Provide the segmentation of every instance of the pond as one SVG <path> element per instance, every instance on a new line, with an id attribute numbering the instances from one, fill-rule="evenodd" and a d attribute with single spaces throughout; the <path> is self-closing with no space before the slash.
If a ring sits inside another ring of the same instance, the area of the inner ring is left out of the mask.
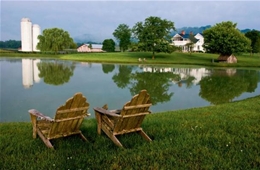
<path id="1" fill-rule="evenodd" d="M 110 109 L 119 109 L 136 94 L 142 89 L 146 89 L 150 95 L 153 105 L 150 110 L 155 113 L 171 110 L 175 110 L 221 104 L 256 96 L 260 94 L 260 71 L 256 69 L 220 68 L 211 68 L 191 66 L 184 66 L 170 65 L 172 66 L 137 65 L 103 64 L 97 63 L 77 62 L 56 60 L 36 59 L 20 59 L 0 58 L 1 75 L 0 122 L 25 122 L 30 121 L 28 110 L 33 108 L 38 110 L 48 116 L 53 117 L 57 108 L 65 102 L 68 98 L 73 96 L 77 92 L 82 92 L 90 104 L 90 109 L 91 117 L 94 117 L 93 107 L 106 105 L 107 103 Z"/>

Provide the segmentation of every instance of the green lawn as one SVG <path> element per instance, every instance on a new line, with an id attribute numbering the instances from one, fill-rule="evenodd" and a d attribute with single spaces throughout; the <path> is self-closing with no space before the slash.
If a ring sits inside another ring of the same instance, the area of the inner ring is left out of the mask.
<path id="1" fill-rule="evenodd" d="M 0 123 L 0 162 L 1 168 L 6 170 L 11 169 L 33 170 L 38 169 L 96 169 L 149 169 L 153 170 L 160 169 L 179 169 L 177 170 L 198 169 L 259 169 L 260 163 L 260 96 L 244 100 L 221 105 L 158 113 L 154 113 L 147 116 L 143 123 L 143 129 L 153 140 L 150 144 L 135 133 L 126 135 L 119 136 L 119 139 L 126 149 L 117 148 L 103 132 L 100 137 L 96 131 L 96 119 L 86 119 L 81 128 L 83 133 L 89 140 L 89 142 L 83 142 L 79 136 L 73 136 L 52 141 L 55 150 L 48 149 L 41 140 L 40 138 L 32 139 L 32 128 L 30 122 L 4 123 Z"/>
<path id="2" fill-rule="evenodd" d="M 173 64 L 194 65 L 198 65 L 220 67 L 260 67 L 260 54 L 248 55 L 250 54 L 243 54 L 237 55 L 238 63 L 232 64 L 212 62 L 213 60 L 217 60 L 218 56 L 217 54 L 201 53 L 191 53 L 193 54 L 185 53 L 175 52 L 171 54 L 161 53 L 156 53 L 155 58 L 156 59 L 152 59 L 152 52 L 131 52 L 99 53 L 85 53 L 63 54 L 55 55 L 51 54 L 31 53 L 8 53 L 0 52 L 1 57 L 19 57 L 42 58 L 53 58 L 67 60 L 82 61 L 89 62 L 108 63 L 141 64 Z M 138 60 L 139 58 L 144 59 L 145 57 L 146 61 L 139 62 Z"/>

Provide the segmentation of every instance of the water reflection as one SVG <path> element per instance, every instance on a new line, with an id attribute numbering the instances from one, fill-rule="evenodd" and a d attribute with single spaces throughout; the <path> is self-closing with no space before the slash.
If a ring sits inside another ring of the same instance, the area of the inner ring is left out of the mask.
<path id="1" fill-rule="evenodd" d="M 141 66 L 142 72 L 137 71 L 133 71 L 134 66 L 124 65 L 120 65 L 118 71 L 112 78 L 115 84 L 120 88 L 128 88 L 133 96 L 141 90 L 146 89 L 151 95 L 151 100 L 153 104 L 161 103 L 170 101 L 174 93 L 169 91 L 169 87 L 174 83 L 181 87 L 186 83 L 186 88 L 190 88 L 195 85 L 200 85 L 200 91 L 199 96 L 208 101 L 212 104 L 219 104 L 229 102 L 235 98 L 240 96 L 243 92 L 254 92 L 257 87 L 257 84 L 260 80 L 259 76 L 259 72 L 255 70 L 238 70 L 234 68 L 226 69 L 217 69 L 195 68 L 179 68 L 148 66 Z"/>
<path id="2" fill-rule="evenodd" d="M 119 65 L 118 72 L 119 73 L 115 73 L 112 78 L 114 82 L 118 87 L 122 89 L 126 87 L 127 87 L 128 83 L 129 85 L 130 83 L 132 72 L 133 67 L 128 65 Z"/>
<path id="3" fill-rule="evenodd" d="M 155 112 L 206 106 L 213 104 L 219 104 L 223 103 L 255 96 L 260 94 L 260 70 L 248 70 L 232 68 L 230 69 L 222 69 L 208 68 L 173 66 L 164 67 L 149 65 L 129 65 L 107 64 L 85 63 L 55 60 L 33 59 L 12 59 L 10 60 L 0 59 L 1 71 L 1 94 L 0 121 L 29 121 L 29 117 L 27 111 L 31 108 L 36 108 L 47 114 L 55 113 L 57 107 L 64 103 L 64 100 L 70 97 L 76 92 L 80 91 L 86 96 L 91 104 L 91 107 L 100 106 L 107 103 L 111 109 L 122 107 L 126 101 L 143 89 L 147 89 L 151 96 L 151 100 L 153 103 L 151 110 Z"/>
<path id="4" fill-rule="evenodd" d="M 33 86 L 34 81 L 35 82 L 38 83 L 40 82 L 39 71 L 37 64 L 41 61 L 38 59 L 33 60 L 31 59 L 22 59 L 22 79 L 24 88 L 31 88 L 29 87 Z"/>
<path id="5" fill-rule="evenodd" d="M 107 74 L 108 73 L 112 72 L 115 68 L 115 65 L 111 64 L 102 64 L 102 68 L 103 72 Z"/>
<path id="6" fill-rule="evenodd" d="M 39 76 L 41 78 L 43 78 L 43 80 L 46 84 L 57 85 L 61 85 L 65 83 L 69 82 L 71 76 L 73 76 L 73 72 L 75 68 L 75 64 L 73 63 L 61 61 L 54 60 L 56 61 L 48 62 L 46 62 L 44 61 L 37 64 L 39 71 L 40 71 Z"/>
<path id="7" fill-rule="evenodd" d="M 232 101 L 235 97 L 239 97 L 242 93 L 247 92 L 254 92 L 257 87 L 257 84 L 260 79 L 259 78 L 259 72 L 252 70 L 241 70 L 237 71 L 236 69 L 229 69 L 225 70 L 212 70 L 210 76 L 205 77 L 204 76 L 200 82 L 200 89 L 201 89 L 199 94 L 202 98 L 207 100 L 208 101 L 213 104 L 219 104 L 226 103 Z"/>
<path id="8" fill-rule="evenodd" d="M 117 70 L 115 65 L 111 64 L 102 64 L 102 71 L 106 74 L 110 73 L 116 70 L 112 78 L 113 82 L 121 89 L 128 88 L 131 94 L 134 95 L 143 89 L 147 89 L 151 96 L 151 99 L 154 105 L 170 101 L 174 93 L 168 90 L 172 84 L 177 84 L 180 88 L 186 84 L 186 88 L 190 88 L 195 85 L 200 85 L 200 89 L 199 96 L 213 104 L 219 104 L 229 102 L 240 95 L 245 92 L 254 92 L 257 87 L 257 84 L 260 80 L 258 71 L 254 70 L 238 70 L 233 68 L 229 69 L 218 69 L 196 68 L 180 68 L 166 67 L 148 66 L 142 65 L 138 67 L 143 71 L 138 70 L 136 66 L 130 65 L 118 65 Z M 38 83 L 41 77 L 46 84 L 56 85 L 61 85 L 68 82 L 73 75 L 75 67 L 75 63 L 55 60 L 53 61 L 42 61 L 38 59 L 22 59 L 22 79 L 24 88 L 30 88 L 34 83 Z M 91 63 L 87 65 L 91 67 Z"/>

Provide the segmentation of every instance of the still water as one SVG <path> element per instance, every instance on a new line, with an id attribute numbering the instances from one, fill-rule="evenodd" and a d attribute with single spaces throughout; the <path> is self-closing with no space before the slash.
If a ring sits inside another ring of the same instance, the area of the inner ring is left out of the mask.
<path id="1" fill-rule="evenodd" d="M 62 105 L 66 100 L 77 92 L 81 92 L 86 96 L 90 106 L 91 117 L 94 117 L 93 107 L 106 105 L 107 103 L 110 109 L 116 109 L 120 108 L 136 94 L 143 89 L 147 89 L 151 97 L 153 105 L 150 110 L 153 112 L 160 112 L 170 110 L 176 110 L 220 104 L 256 96 L 260 94 L 260 71 L 255 69 L 250 70 L 231 68 L 223 69 L 209 68 L 190 66 L 176 66 L 176 65 L 164 67 L 147 65 L 126 65 L 110 64 L 88 63 L 54 60 L 32 59 L 12 59 L 0 58 L 0 65 L 1 71 L 0 78 L 1 82 L 0 115 L 0 122 L 13 122 L 30 121 L 28 110 L 33 108 L 38 110 L 48 116 L 53 117 L 58 106 Z"/>

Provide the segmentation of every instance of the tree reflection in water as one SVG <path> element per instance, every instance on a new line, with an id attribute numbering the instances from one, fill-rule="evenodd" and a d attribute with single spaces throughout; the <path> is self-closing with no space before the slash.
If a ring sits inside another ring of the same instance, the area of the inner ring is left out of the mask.
<path id="1" fill-rule="evenodd" d="M 199 95 L 204 99 L 212 103 L 213 104 L 219 104 L 226 103 L 232 101 L 235 97 L 239 97 L 243 92 L 252 92 L 257 88 L 257 84 L 259 80 L 259 76 L 257 71 L 255 70 L 241 70 L 241 71 L 234 69 L 229 69 L 223 70 L 225 69 L 221 69 L 217 70 L 214 70 L 210 76 L 205 77 L 204 76 L 200 82 L 200 91 Z"/>
<path id="2" fill-rule="evenodd" d="M 102 64 L 102 69 L 104 73 L 108 74 L 108 73 L 113 71 L 115 69 L 115 65 L 111 64 Z"/>
<path id="3" fill-rule="evenodd" d="M 174 93 L 173 92 L 169 92 L 169 88 L 171 85 L 172 84 L 171 79 L 172 78 L 174 77 L 174 74 L 170 73 L 163 73 L 157 72 L 153 73 L 149 72 L 137 72 L 133 74 L 131 83 L 129 88 L 132 96 L 133 95 L 139 93 L 140 90 L 145 89 L 148 91 L 151 97 L 151 100 L 154 105 L 158 104 L 156 103 L 161 103 L 165 102 L 170 101 L 170 100 Z"/>
<path id="4" fill-rule="evenodd" d="M 119 65 L 119 68 L 118 73 L 115 74 L 112 78 L 114 82 L 118 87 L 122 89 L 126 87 L 130 84 L 132 74 L 133 74 L 132 72 L 133 66 L 123 65 Z"/>
<path id="5" fill-rule="evenodd" d="M 213 104 L 217 104 L 226 103 L 232 101 L 235 97 L 239 97 L 242 93 L 247 92 L 253 92 L 257 87 L 258 80 L 260 82 L 259 76 L 259 72 L 255 70 L 247 70 L 225 69 L 217 69 L 193 68 L 167 68 L 152 66 L 146 67 L 140 72 L 133 70 L 135 67 L 127 65 L 120 65 L 119 68 L 118 73 L 114 74 L 113 79 L 114 83 L 120 88 L 129 88 L 131 95 L 137 94 L 140 90 L 145 89 L 150 93 L 153 104 L 161 103 L 169 101 L 174 93 L 169 91 L 169 87 L 175 82 L 180 88 L 184 84 L 186 84 L 186 88 L 190 88 L 194 85 L 200 85 L 200 97 L 208 101 Z"/>
<path id="6" fill-rule="evenodd" d="M 57 85 L 61 85 L 65 83 L 69 82 L 70 78 L 73 74 L 75 67 L 76 66 L 72 63 L 65 61 L 67 62 L 57 61 L 53 62 L 49 61 L 44 61 L 37 64 L 37 65 L 40 72 L 39 75 L 40 78 L 43 78 L 43 80 L 46 84 Z"/>
<path id="7" fill-rule="evenodd" d="M 174 79 L 177 75 L 167 72 L 151 71 L 153 72 L 143 72 L 133 71 L 133 66 L 124 65 L 120 65 L 118 70 L 119 72 L 115 74 L 112 78 L 116 85 L 120 88 L 124 88 L 128 87 L 132 96 L 140 92 L 140 90 L 145 89 L 148 91 L 151 97 L 151 100 L 154 105 L 160 102 L 161 103 L 169 101 L 173 95 L 173 92 L 169 92 L 169 87 L 170 87 L 172 83 L 172 79 Z M 151 69 L 154 70 L 156 69 Z"/>

